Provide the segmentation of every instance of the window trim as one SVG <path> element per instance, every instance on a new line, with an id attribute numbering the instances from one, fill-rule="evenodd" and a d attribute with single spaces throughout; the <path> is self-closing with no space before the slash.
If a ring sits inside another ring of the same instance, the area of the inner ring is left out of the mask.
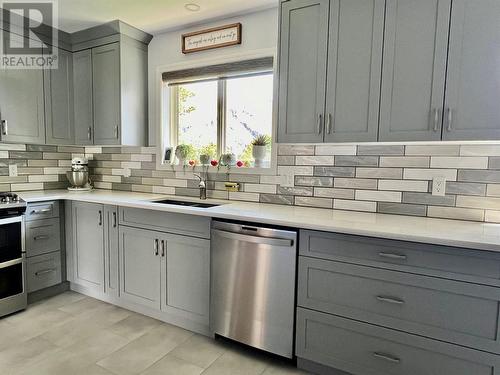
<path id="1" fill-rule="evenodd" d="M 272 133 L 272 143 L 271 164 L 269 168 L 231 168 L 231 173 L 245 174 L 276 175 L 277 171 L 277 146 L 276 142 L 277 128 L 277 111 L 278 99 L 277 48 L 264 48 L 247 52 L 224 55 L 213 58 L 194 59 L 191 61 L 183 61 L 166 65 L 157 66 L 155 70 L 154 83 L 154 93 L 155 99 L 152 103 L 152 107 L 153 118 L 151 119 L 152 133 L 156 138 L 151 139 L 151 143 L 156 147 L 156 170 L 174 170 L 176 173 L 176 177 L 184 177 L 189 174 L 194 168 L 178 166 L 163 162 L 164 152 L 166 148 L 172 146 L 170 139 L 171 134 L 170 129 L 170 122 L 169 118 L 171 113 L 169 95 L 165 93 L 164 84 L 162 77 L 164 72 L 190 68 L 200 68 L 205 66 L 231 62 L 235 62 L 273 56 L 274 66 L 273 70 L 274 78 Z M 228 173 L 225 168 L 218 169 L 213 167 L 209 167 L 209 173 Z M 196 167 L 194 171 L 200 171 L 202 167 Z"/>

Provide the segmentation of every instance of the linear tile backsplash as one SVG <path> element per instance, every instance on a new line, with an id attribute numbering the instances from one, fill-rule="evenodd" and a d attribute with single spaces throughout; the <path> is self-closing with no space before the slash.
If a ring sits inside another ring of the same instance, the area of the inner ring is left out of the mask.
<path id="1" fill-rule="evenodd" d="M 255 175 L 238 173 L 237 169 L 209 174 L 208 196 L 213 198 L 358 211 L 494 222 L 500 222 L 500 144 L 429 144 L 353 145 L 280 145 L 278 151 L 278 175 Z M 198 182 L 189 166 L 183 171 L 157 170 L 155 159 L 156 147 L 85 147 L 0 144 L 0 191 L 17 191 L 65 188 L 67 184 L 65 173 L 69 168 L 72 157 L 84 155 L 90 158 L 92 180 L 96 188 L 193 196 L 198 196 Z M 431 195 L 432 178 L 443 175 L 447 180 L 445 197 Z M 240 192 L 226 192 L 223 185 L 226 180 L 240 183 Z M 18 165 L 18 176 L 10 178 L 8 167 L 11 163 Z"/>

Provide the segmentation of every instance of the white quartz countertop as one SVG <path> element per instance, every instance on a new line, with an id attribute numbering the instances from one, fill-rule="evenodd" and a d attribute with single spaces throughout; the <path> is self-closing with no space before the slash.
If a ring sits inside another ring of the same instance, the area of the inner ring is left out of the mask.
<path id="1" fill-rule="evenodd" d="M 20 196 L 29 203 L 50 200 L 62 200 L 81 201 L 147 209 L 205 216 L 215 218 L 238 220 L 266 224 L 367 236 L 425 243 L 445 245 L 491 251 L 500 252 L 500 224 L 496 224 L 440 219 L 347 211 L 256 203 L 215 200 L 209 199 L 202 202 L 222 204 L 219 206 L 206 209 L 191 207 L 160 204 L 153 201 L 164 199 L 194 201 L 198 199 L 167 195 L 103 190 L 96 190 L 89 192 L 72 192 L 64 190 L 49 190 L 45 191 L 19 192 Z"/>

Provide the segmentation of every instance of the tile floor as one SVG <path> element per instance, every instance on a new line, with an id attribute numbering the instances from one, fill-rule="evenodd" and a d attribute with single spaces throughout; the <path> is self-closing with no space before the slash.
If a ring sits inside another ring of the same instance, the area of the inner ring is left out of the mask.
<path id="1" fill-rule="evenodd" d="M 198 335 L 191 332 L 82 295 L 72 292 L 68 292 L 32 305 L 25 311 L 0 319 L 0 375 L 7 375 L 161 375 L 276 375 L 305 373 L 268 356 Z"/>

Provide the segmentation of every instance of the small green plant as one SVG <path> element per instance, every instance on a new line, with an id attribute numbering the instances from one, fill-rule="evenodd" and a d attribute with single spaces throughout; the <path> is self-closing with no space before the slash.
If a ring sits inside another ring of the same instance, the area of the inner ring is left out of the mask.
<path id="1" fill-rule="evenodd" d="M 175 153 L 177 157 L 183 159 L 187 159 L 193 151 L 193 146 L 185 144 L 181 144 L 177 146 L 176 149 Z"/>
<path id="2" fill-rule="evenodd" d="M 271 137 L 268 135 L 259 135 L 255 137 L 252 142 L 252 145 L 257 146 L 268 146 L 271 142 Z"/>

